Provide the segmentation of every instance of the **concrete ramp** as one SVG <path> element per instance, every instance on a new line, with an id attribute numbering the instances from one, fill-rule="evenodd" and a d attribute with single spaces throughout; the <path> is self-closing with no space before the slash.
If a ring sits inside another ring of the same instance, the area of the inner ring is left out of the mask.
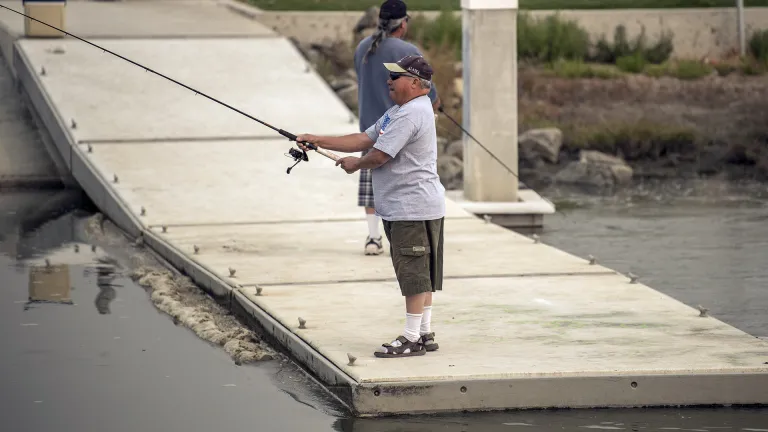
<path id="1" fill-rule="evenodd" d="M 72 39 L 64 41 L 23 40 L 18 43 L 27 61 L 35 66 L 36 77 L 46 89 L 47 95 L 68 125 L 74 118 L 77 126 L 68 130 L 77 143 L 191 140 L 217 140 L 237 138 L 282 138 L 278 133 L 255 121 L 192 91 L 82 42 Z M 278 38 L 252 39 L 206 39 L 192 41 L 181 39 L 141 40 L 92 39 L 95 43 L 212 97 L 278 128 L 297 133 L 308 132 L 330 134 L 357 132 L 357 120 L 287 40 Z"/>
<path id="2" fill-rule="evenodd" d="M 376 258 L 362 255 L 367 230 L 362 209 L 356 205 L 357 175 L 349 175 L 315 152 L 289 175 L 284 171 L 293 161 L 283 156 L 292 143 L 268 128 L 129 63 L 75 40 L 18 40 L 14 46 L 14 66 L 21 83 L 75 179 L 105 214 L 247 320 L 258 324 L 359 416 L 409 413 L 524 408 L 768 403 L 768 342 L 746 334 L 612 270 L 478 219 L 447 198 L 445 291 L 436 295 L 433 325 L 441 350 L 410 359 L 377 359 L 372 352 L 402 332 L 404 321 L 403 303 L 388 254 Z M 206 38 L 207 31 L 189 30 L 193 19 L 175 23 L 162 10 L 177 2 L 129 2 L 113 5 L 73 4 L 73 21 L 85 29 L 98 9 L 105 13 L 94 42 L 292 133 L 343 134 L 357 132 L 357 120 L 285 39 L 266 36 L 258 29 Z M 115 24 L 116 36 L 105 31 L 122 16 L 149 23 L 162 20 L 176 29 L 160 37 L 130 33 L 124 24 Z M 258 24 L 201 4 L 200 9 L 182 16 L 232 21 L 231 26 L 209 22 L 204 25 L 219 29 Z M 197 8 L 191 1 L 180 8 Z"/>

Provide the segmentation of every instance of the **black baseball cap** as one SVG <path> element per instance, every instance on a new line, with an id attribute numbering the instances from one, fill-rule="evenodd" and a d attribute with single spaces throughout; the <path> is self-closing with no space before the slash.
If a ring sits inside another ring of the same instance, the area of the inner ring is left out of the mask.
<path id="1" fill-rule="evenodd" d="M 381 5 L 379 13 L 379 18 L 389 20 L 394 19 L 398 19 L 403 18 L 407 16 L 407 7 L 405 3 L 401 0 L 387 0 Z"/>
<path id="2" fill-rule="evenodd" d="M 433 73 L 433 69 L 423 57 L 415 55 L 409 55 L 404 57 L 396 63 L 384 63 L 384 65 L 390 72 L 401 73 L 407 73 L 426 80 L 431 80 Z"/>

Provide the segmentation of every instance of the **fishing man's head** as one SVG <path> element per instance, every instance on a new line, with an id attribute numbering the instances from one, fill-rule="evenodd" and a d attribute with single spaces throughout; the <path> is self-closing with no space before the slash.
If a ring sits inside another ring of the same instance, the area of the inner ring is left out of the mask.
<path id="1" fill-rule="evenodd" d="M 387 82 L 389 87 L 389 94 L 391 98 L 396 104 L 400 105 L 418 96 L 429 94 L 432 84 L 431 80 L 433 73 L 433 69 L 422 56 L 409 55 L 394 63 L 383 63 L 389 72 L 389 78 Z"/>

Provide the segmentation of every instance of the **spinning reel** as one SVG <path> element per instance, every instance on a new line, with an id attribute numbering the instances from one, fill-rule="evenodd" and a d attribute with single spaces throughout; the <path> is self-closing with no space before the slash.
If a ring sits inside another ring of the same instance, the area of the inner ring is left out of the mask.
<path id="1" fill-rule="evenodd" d="M 295 162 L 291 167 L 287 168 L 287 174 L 290 174 L 291 170 L 302 161 L 309 161 L 306 151 L 295 148 L 290 148 L 288 154 L 285 154 L 286 157 L 292 158 Z"/>

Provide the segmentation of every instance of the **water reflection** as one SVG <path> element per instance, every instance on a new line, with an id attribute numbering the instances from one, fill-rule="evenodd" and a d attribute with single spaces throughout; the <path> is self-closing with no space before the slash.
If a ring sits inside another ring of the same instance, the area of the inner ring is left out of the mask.
<path id="1" fill-rule="evenodd" d="M 122 285 L 112 283 L 116 277 L 114 269 L 109 266 L 99 266 L 97 272 L 97 285 L 99 288 L 99 293 L 94 302 L 100 314 L 110 314 L 109 304 L 117 297 L 114 287 L 122 287 Z"/>
<path id="2" fill-rule="evenodd" d="M 71 286 L 69 270 L 69 265 L 51 265 L 48 263 L 43 266 L 31 266 L 29 270 L 29 301 L 25 306 L 26 311 L 35 303 L 42 303 L 73 304 L 71 296 Z"/>
<path id="3" fill-rule="evenodd" d="M 325 398 L 313 396 L 317 387 L 296 368 L 286 367 L 278 361 L 236 366 L 222 347 L 207 343 L 188 328 L 174 325 L 173 319 L 153 305 L 146 290 L 132 281 L 129 276 L 133 247 L 112 237 L 91 237 L 86 213 L 62 198 L 62 193 L 26 193 L 22 194 L 0 194 L 0 324 L 0 417 L 3 431 L 32 431 L 55 430 L 59 432 L 101 430 L 107 422 L 111 432 L 246 430 L 281 431 L 286 430 L 330 430 L 335 415 L 327 412 Z M 46 212 L 52 199 L 67 210 Z M 291 380 L 287 385 L 279 379 L 286 374 Z M 295 401 L 312 401 L 311 407 Z M 151 267 L 156 263 L 140 262 Z"/>

